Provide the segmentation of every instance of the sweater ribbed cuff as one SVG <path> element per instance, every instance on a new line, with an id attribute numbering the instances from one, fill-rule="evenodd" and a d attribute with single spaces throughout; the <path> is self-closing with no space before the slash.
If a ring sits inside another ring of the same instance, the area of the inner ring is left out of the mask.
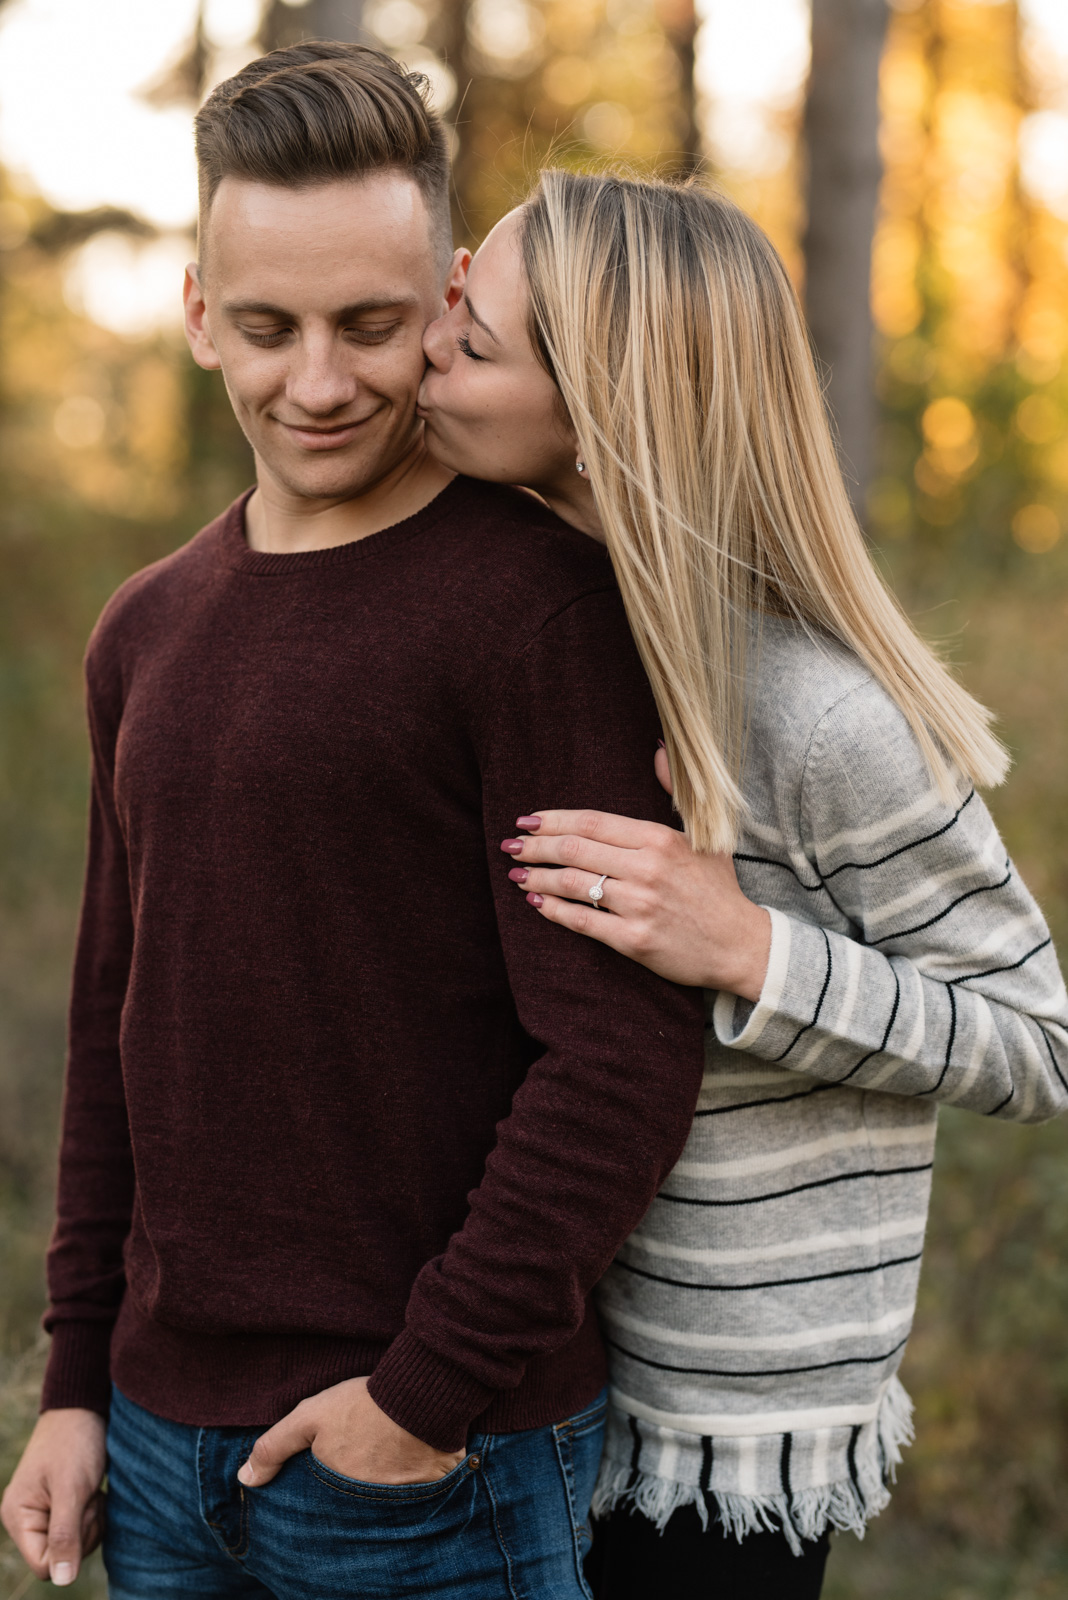
<path id="1" fill-rule="evenodd" d="M 767 972 L 760 997 L 755 1003 L 742 999 L 727 991 L 718 993 L 713 1009 L 713 1025 L 719 1043 L 728 1047 L 753 1052 L 765 1057 L 773 1055 L 778 1047 L 780 1012 L 791 964 L 793 924 L 790 918 L 773 907 L 764 907 L 769 913 L 771 921 L 771 942 Z"/>
<path id="2" fill-rule="evenodd" d="M 743 1050 L 792 1070 L 802 1070 L 807 1063 L 790 1055 L 794 1045 L 807 1036 L 817 1022 L 828 976 L 829 944 L 841 937 L 768 907 L 772 921 L 772 937 L 767 976 L 759 999 L 754 1005 L 722 991 L 713 1005 L 713 1022 L 718 1042 L 730 1048 Z"/>
<path id="3" fill-rule="evenodd" d="M 393 1341 L 369 1380 L 368 1390 L 377 1405 L 405 1430 L 438 1450 L 451 1452 L 464 1449 L 471 1421 L 487 1408 L 496 1393 L 428 1347 L 407 1328 Z"/>
<path id="4" fill-rule="evenodd" d="M 53 1325 L 51 1347 L 46 1367 L 40 1407 L 41 1411 L 74 1407 L 93 1410 L 106 1417 L 109 1411 L 111 1394 L 110 1363 L 110 1348 L 113 1325 L 111 1321 L 74 1321 L 60 1320 Z"/>

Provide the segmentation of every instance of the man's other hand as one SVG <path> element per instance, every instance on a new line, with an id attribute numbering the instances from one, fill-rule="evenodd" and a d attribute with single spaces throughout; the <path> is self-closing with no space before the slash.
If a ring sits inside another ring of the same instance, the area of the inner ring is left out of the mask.
<path id="1" fill-rule="evenodd" d="M 260 1488 L 274 1477 L 288 1458 L 308 1448 L 322 1464 L 341 1475 L 362 1481 L 383 1484 L 426 1483 L 436 1481 L 454 1469 L 464 1458 L 465 1452 L 440 1452 L 404 1430 L 381 1410 L 368 1393 L 366 1377 L 340 1383 L 304 1401 L 259 1438 L 237 1477 L 244 1486 Z"/>
<path id="2" fill-rule="evenodd" d="M 58 1586 L 70 1585 L 77 1576 L 81 1562 L 99 1543 L 103 1532 L 103 1497 L 100 1491 L 106 1467 L 106 1423 L 98 1413 L 82 1408 L 61 1408 L 42 1413 L 0 1503 L 0 1517 L 26 1562 L 38 1579 L 49 1579 Z"/>

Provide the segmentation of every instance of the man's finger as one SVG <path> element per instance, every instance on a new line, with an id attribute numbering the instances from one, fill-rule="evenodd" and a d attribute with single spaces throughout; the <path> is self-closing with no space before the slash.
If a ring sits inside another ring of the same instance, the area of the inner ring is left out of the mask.
<path id="1" fill-rule="evenodd" d="M 65 1586 L 74 1582 L 81 1564 L 82 1550 L 81 1530 L 85 1506 L 82 1498 L 61 1484 L 53 1489 L 53 1500 L 48 1522 L 47 1559 L 49 1576 L 55 1586 Z"/>
<path id="2" fill-rule="evenodd" d="M 317 1431 L 309 1419 L 302 1415 L 300 1406 L 257 1439 L 248 1459 L 238 1472 L 238 1480 L 247 1487 L 260 1487 L 273 1479 L 286 1461 L 312 1444 Z"/>
<path id="3" fill-rule="evenodd" d="M 43 1579 L 48 1576 L 47 1552 L 48 1548 L 48 1511 L 38 1507 L 21 1506 L 16 1510 L 10 1509 L 5 1499 L 4 1514 L 4 1523 L 23 1559 L 37 1577 Z"/>
<path id="4" fill-rule="evenodd" d="M 49 1576 L 47 1548 L 47 1535 L 40 1535 L 36 1533 L 28 1533 L 16 1542 L 19 1552 L 26 1564 L 33 1572 L 35 1576 L 43 1580 Z"/>
<path id="5" fill-rule="evenodd" d="M 83 1559 L 93 1552 L 101 1542 L 104 1531 L 106 1515 L 105 1499 L 102 1493 L 97 1492 L 87 1504 L 83 1513 L 81 1532 L 82 1555 Z"/>
<path id="6" fill-rule="evenodd" d="M 539 837 L 571 834 L 626 849 L 637 849 L 648 843 L 647 831 L 661 825 L 610 813 L 588 810 L 544 810 L 517 819 L 516 827 L 522 831 L 537 833 Z M 530 825 L 536 820 L 540 824 L 536 829 Z"/>

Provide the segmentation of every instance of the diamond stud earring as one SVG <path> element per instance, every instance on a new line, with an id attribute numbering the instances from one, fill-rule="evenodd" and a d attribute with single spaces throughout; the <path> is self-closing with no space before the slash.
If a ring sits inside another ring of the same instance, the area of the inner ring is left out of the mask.
<path id="1" fill-rule="evenodd" d="M 580 459 L 576 461 L 576 469 L 579 475 L 585 475 L 586 469 L 585 463 Z"/>

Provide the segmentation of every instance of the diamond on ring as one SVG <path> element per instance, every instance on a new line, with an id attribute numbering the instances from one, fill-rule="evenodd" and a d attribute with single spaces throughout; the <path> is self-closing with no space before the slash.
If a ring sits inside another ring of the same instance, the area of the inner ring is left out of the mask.
<path id="1" fill-rule="evenodd" d="M 588 894 L 589 898 L 594 901 L 598 901 L 602 898 L 604 893 L 603 886 L 608 874 L 600 875 L 598 882 L 589 889 Z"/>

